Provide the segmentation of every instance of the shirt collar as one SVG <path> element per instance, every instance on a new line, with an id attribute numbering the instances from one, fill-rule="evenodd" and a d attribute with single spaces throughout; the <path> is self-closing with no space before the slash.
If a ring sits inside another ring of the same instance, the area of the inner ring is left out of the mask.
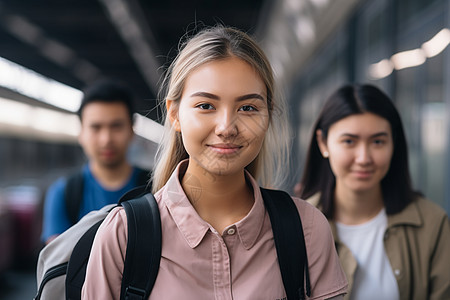
<path id="1" fill-rule="evenodd" d="M 403 210 L 398 213 L 392 215 L 388 215 L 388 228 L 398 225 L 407 225 L 416 226 L 418 227 L 422 225 L 422 219 L 420 215 L 419 209 L 417 206 L 416 201 L 412 201 L 412 203 L 408 204 Z"/>
<path id="2" fill-rule="evenodd" d="M 162 190 L 162 198 L 172 217 L 178 228 L 188 244 L 192 248 L 197 247 L 203 239 L 208 231 L 213 228 L 199 216 L 187 197 L 181 185 L 179 178 L 186 171 L 188 164 L 188 160 L 183 160 L 177 167 Z M 235 226 L 238 235 L 245 249 L 250 249 L 255 243 L 259 235 L 263 225 L 265 214 L 265 208 L 259 186 L 254 178 L 246 171 L 247 183 L 252 185 L 255 201 L 253 206 L 249 213 L 241 220 L 229 226 L 225 229 Z"/>
<path id="3" fill-rule="evenodd" d="M 402 225 L 421 226 L 423 222 L 418 208 L 414 200 L 412 203 L 411 203 L 401 211 L 399 213 L 388 215 L 388 227 L 392 227 L 398 225 Z M 316 194 L 312 196 L 308 199 L 308 203 L 309 202 L 320 209 L 321 209 L 319 202 L 320 197 L 320 193 L 316 193 Z M 333 235 L 338 242 L 337 233 L 334 223 L 333 226 L 331 227 Z M 330 224 L 335 222 L 330 220 Z"/>
<path id="4" fill-rule="evenodd" d="M 390 228 L 399 225 L 407 225 L 420 227 L 423 222 L 419 212 L 419 209 L 416 204 L 414 200 L 412 203 L 411 203 L 400 212 L 392 215 L 387 215 L 388 223 L 388 228 Z M 336 223 L 332 220 L 329 220 L 329 222 L 334 239 L 337 244 L 341 243 L 341 242 L 337 233 Z"/>

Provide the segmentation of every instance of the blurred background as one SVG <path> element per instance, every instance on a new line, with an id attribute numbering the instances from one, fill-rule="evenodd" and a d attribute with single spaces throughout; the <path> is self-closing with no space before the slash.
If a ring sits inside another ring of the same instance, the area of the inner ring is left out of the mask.
<path id="1" fill-rule="evenodd" d="M 77 142 L 79 123 L 74 113 L 78 108 L 83 87 L 101 76 L 112 76 L 125 80 L 133 87 L 139 99 L 135 141 L 129 153 L 130 160 L 141 167 L 151 168 L 155 151 L 162 134 L 161 115 L 156 105 L 159 84 L 163 70 L 176 55 L 180 37 L 191 34 L 198 27 L 220 23 L 240 28 L 254 36 L 261 43 L 275 70 L 277 83 L 290 104 L 290 124 L 295 133 L 291 177 L 285 188 L 291 191 L 301 174 L 312 123 L 327 96 L 340 85 L 350 82 L 371 83 L 380 87 L 393 98 L 402 116 L 408 139 L 411 170 L 415 188 L 422 191 L 426 196 L 450 213 L 450 157 L 448 153 L 450 136 L 450 0 L 232 0 L 225 1 L 135 0 L 51 0 L 29 1 L 0 0 L 0 299 L 32 299 L 36 290 L 34 272 L 37 254 L 41 246 L 39 239 L 41 227 L 43 197 L 49 184 L 58 177 L 80 166 L 86 160 Z"/>

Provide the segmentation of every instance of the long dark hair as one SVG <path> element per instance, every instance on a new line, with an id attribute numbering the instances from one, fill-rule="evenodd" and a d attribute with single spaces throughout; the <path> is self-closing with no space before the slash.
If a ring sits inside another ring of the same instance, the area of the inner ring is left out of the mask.
<path id="1" fill-rule="evenodd" d="M 349 116 L 369 112 L 377 115 L 387 120 L 390 124 L 393 137 L 394 148 L 389 170 L 381 182 L 384 205 L 387 214 L 394 214 L 401 211 L 413 200 L 416 195 L 412 188 L 409 170 L 407 144 L 400 116 L 394 105 L 388 96 L 375 86 L 367 85 L 347 85 L 340 88 L 331 95 L 326 102 L 313 128 L 304 171 L 301 181 L 302 190 L 299 197 L 305 199 L 319 192 L 321 193 L 319 203 L 323 212 L 328 219 L 332 219 L 334 212 L 334 200 L 335 178 L 330 166 L 328 159 L 323 158 L 317 142 L 316 135 L 317 130 L 321 130 L 324 141 L 327 139 L 328 131 L 333 124 Z"/>

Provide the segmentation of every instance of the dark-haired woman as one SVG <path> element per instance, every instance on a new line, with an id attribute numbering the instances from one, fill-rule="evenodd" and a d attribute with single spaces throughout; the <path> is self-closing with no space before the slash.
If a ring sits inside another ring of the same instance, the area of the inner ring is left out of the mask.
<path id="1" fill-rule="evenodd" d="M 348 85 L 340 88 L 327 100 L 315 124 L 309 148 L 303 176 L 300 182 L 302 188 L 300 196 L 319 207 L 330 222 L 341 262 L 349 282 L 349 299 L 450 299 L 450 228 L 448 216 L 442 209 L 413 191 L 409 174 L 407 145 L 400 117 L 391 100 L 379 89 L 370 85 Z"/>

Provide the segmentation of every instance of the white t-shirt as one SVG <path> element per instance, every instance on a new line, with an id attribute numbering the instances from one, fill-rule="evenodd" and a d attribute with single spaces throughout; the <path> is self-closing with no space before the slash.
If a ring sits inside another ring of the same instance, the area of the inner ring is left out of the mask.
<path id="1" fill-rule="evenodd" d="M 395 300 L 399 300 L 399 293 L 398 286 L 387 256 L 385 252 L 383 240 L 385 230 L 387 226 L 387 217 L 384 207 L 377 216 L 365 223 L 357 225 L 345 225 L 336 221 L 337 233 L 340 239 L 352 252 L 358 264 L 358 267 L 355 273 L 353 287 L 351 293 L 351 299 L 359 300 L 362 299 L 367 300 L 374 299 Z"/>

